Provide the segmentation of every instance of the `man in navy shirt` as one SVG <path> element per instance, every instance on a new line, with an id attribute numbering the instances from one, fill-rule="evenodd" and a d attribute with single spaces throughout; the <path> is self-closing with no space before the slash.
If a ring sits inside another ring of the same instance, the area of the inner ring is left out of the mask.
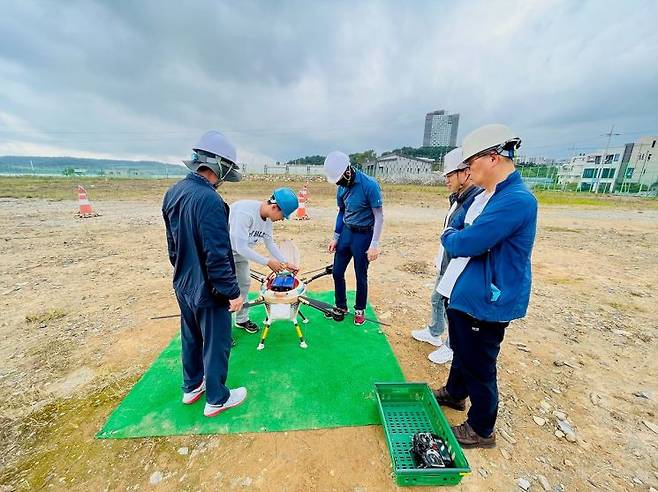
<path id="1" fill-rule="evenodd" d="M 333 240 L 329 243 L 328 251 L 334 253 L 333 276 L 335 287 L 335 309 L 343 313 L 348 313 L 346 295 L 345 272 L 349 263 L 353 257 L 357 287 L 354 309 L 354 325 L 362 325 L 366 321 L 364 313 L 367 301 L 368 280 L 367 276 L 369 263 L 376 260 L 380 254 L 379 243 L 383 222 L 383 203 L 381 190 L 377 181 L 351 166 L 348 155 L 335 150 L 327 156 L 324 163 L 324 171 L 328 181 L 337 185 L 337 199 L 338 211 Z"/>
<path id="2" fill-rule="evenodd" d="M 447 312 L 450 341 L 454 356 L 447 384 L 434 393 L 439 404 L 464 411 L 467 397 L 471 403 L 467 419 L 463 424 L 453 427 L 454 435 L 463 447 L 495 447 L 495 424 L 498 410 L 497 357 L 509 321 L 526 316 L 531 287 L 531 253 L 535 238 L 537 215 L 537 201 L 524 184 L 512 160 L 515 151 L 522 141 L 505 125 L 493 124 L 477 129 L 465 137 L 462 145 L 464 161 L 469 167 L 473 182 L 485 190 L 474 198 L 469 208 L 453 218 L 450 225 L 443 233 L 441 241 L 451 260 L 437 288 L 438 293 L 449 299 Z"/>
<path id="3" fill-rule="evenodd" d="M 174 268 L 173 285 L 181 312 L 181 333 L 183 376 L 183 404 L 192 404 L 206 392 L 205 416 L 212 417 L 229 408 L 239 405 L 246 398 L 247 390 L 243 387 L 232 389 L 226 387 L 229 354 L 231 347 L 231 312 L 238 312 L 243 304 L 236 276 L 229 235 L 228 219 L 229 209 L 216 190 L 222 181 L 240 181 L 235 148 L 220 132 L 210 131 L 203 135 L 193 150 L 192 161 L 183 161 L 193 172 L 170 188 L 165 194 L 162 209 L 166 230 L 170 263 Z"/>

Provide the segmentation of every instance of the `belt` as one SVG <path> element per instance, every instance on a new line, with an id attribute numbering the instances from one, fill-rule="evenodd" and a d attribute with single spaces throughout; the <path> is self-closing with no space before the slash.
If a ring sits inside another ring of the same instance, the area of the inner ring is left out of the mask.
<path id="1" fill-rule="evenodd" d="M 345 228 L 346 227 L 353 232 L 355 232 L 364 233 L 373 231 L 373 226 L 357 226 L 353 225 L 345 224 Z"/>

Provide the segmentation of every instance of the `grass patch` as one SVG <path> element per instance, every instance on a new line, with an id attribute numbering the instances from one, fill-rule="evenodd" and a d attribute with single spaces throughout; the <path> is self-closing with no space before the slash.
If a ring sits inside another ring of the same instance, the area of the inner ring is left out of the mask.
<path id="1" fill-rule="evenodd" d="M 116 381 L 103 388 L 86 392 L 84 398 L 58 400 L 47 405 L 27 418 L 8 423 L 12 427 L 0 432 L 0 443 L 4 440 L 3 449 L 31 450 L 29 453 L 11 453 L 12 460 L 4 470 L 0 471 L 0 483 L 16 488 L 36 490 L 44 488 L 49 485 L 64 488 L 68 486 L 81 485 L 94 478 L 94 474 L 107 471 L 108 467 L 126 460 L 113 449 L 94 440 L 92 430 L 96 428 L 98 423 L 116 404 L 138 377 L 135 376 Z"/>
<path id="2" fill-rule="evenodd" d="M 538 191 L 534 193 L 541 205 L 571 206 L 598 207 L 617 207 L 637 209 L 658 209 L 658 202 L 655 198 L 613 195 L 582 193 L 551 191 Z"/>
<path id="3" fill-rule="evenodd" d="M 0 180 L 0 198 L 63 200 L 77 201 L 77 184 L 86 187 L 91 202 L 104 200 L 125 201 L 160 201 L 166 190 L 179 179 L 147 179 L 96 177 L 76 177 L 2 176 Z M 266 199 L 273 189 L 280 186 L 286 186 L 298 191 L 307 182 L 311 192 L 311 206 L 325 206 L 334 204 L 336 187 L 320 176 L 309 177 L 277 175 L 249 176 L 239 183 L 225 183 L 220 188 L 220 193 L 228 202 L 247 197 Z M 624 196 L 596 195 L 589 193 L 582 193 L 551 191 L 538 191 L 534 193 L 541 205 L 599 207 L 619 207 L 635 209 L 658 209 L 658 200 L 654 198 Z M 385 203 L 412 205 L 429 207 L 446 208 L 448 192 L 444 185 L 384 184 L 382 186 Z"/>
<path id="4" fill-rule="evenodd" d="M 63 318 L 68 314 L 64 311 L 59 309 L 49 309 L 49 310 L 33 314 L 26 315 L 25 319 L 27 323 L 40 324 L 46 324 L 52 321 Z"/>
<path id="5" fill-rule="evenodd" d="M 429 264 L 424 261 L 415 261 L 411 260 L 413 261 L 408 261 L 397 267 L 398 270 L 410 273 L 421 275 L 429 275 L 430 273 Z"/>

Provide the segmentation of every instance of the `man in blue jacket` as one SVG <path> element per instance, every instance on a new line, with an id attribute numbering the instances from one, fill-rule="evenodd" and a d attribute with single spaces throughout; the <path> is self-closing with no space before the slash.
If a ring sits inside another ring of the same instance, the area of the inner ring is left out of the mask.
<path id="1" fill-rule="evenodd" d="M 183 161 L 193 172 L 170 188 L 165 194 L 162 209 L 166 228 L 169 258 L 174 268 L 173 285 L 181 312 L 181 329 L 183 380 L 183 404 L 192 404 L 206 392 L 205 416 L 212 417 L 229 408 L 239 405 L 246 398 L 247 390 L 243 387 L 232 389 L 226 387 L 229 354 L 231 347 L 231 313 L 239 310 L 243 304 L 236 276 L 229 235 L 228 219 L 229 209 L 215 189 L 224 181 L 240 181 L 235 148 L 220 132 L 210 131 L 203 135 L 193 150 L 192 161 Z"/>
<path id="2" fill-rule="evenodd" d="M 468 164 L 473 182 L 485 190 L 473 200 L 469 208 L 454 218 L 440 239 L 446 251 L 452 259 L 437 289 L 439 293 L 449 299 L 447 311 L 450 341 L 454 356 L 447 384 L 434 393 L 439 404 L 464 411 L 467 397 L 471 400 L 468 418 L 463 424 L 453 427 L 454 434 L 463 447 L 495 447 L 495 423 L 498 409 L 497 358 L 506 328 L 510 321 L 525 316 L 529 300 L 531 285 L 531 253 L 535 237 L 537 216 L 537 201 L 524 184 L 511 158 L 522 141 L 507 127 L 498 123 L 477 129 L 465 137 L 463 144 L 464 161 Z"/>
<path id="3" fill-rule="evenodd" d="M 376 180 L 351 166 L 347 155 L 339 151 L 335 151 L 328 154 L 325 160 L 323 169 L 328 181 L 337 185 L 337 198 L 338 212 L 332 241 L 328 244 L 328 252 L 334 253 L 333 274 L 335 289 L 335 309 L 343 314 L 348 313 L 346 294 L 345 272 L 349 263 L 353 258 L 357 286 L 354 310 L 354 324 L 358 326 L 364 324 L 366 320 L 364 312 L 367 303 L 368 281 L 368 263 L 375 261 L 380 253 L 379 242 L 383 225 L 383 202 L 381 190 Z"/>

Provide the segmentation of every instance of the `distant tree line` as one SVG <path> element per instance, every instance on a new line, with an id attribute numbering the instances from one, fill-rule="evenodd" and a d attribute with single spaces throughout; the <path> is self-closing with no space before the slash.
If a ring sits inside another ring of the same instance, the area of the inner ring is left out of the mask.
<path id="1" fill-rule="evenodd" d="M 436 161 L 432 168 L 436 170 L 441 164 L 443 156 L 455 147 L 443 146 L 440 147 L 421 147 L 417 148 L 409 147 L 404 147 L 381 153 L 381 157 L 394 154 L 409 157 L 420 157 L 432 159 Z M 351 163 L 357 168 L 361 169 L 364 163 L 377 159 L 378 155 L 374 150 L 370 149 L 363 152 L 354 153 L 349 155 Z M 286 163 L 290 164 L 323 165 L 325 156 L 317 155 L 313 155 L 291 160 Z"/>

